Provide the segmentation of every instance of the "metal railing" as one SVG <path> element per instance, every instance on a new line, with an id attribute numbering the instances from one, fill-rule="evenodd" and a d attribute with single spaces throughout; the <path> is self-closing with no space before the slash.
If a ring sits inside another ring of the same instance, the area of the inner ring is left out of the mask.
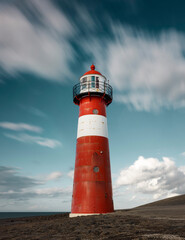
<path id="1" fill-rule="evenodd" d="M 111 86 L 108 83 L 104 82 L 86 81 L 88 82 L 82 83 L 81 82 L 77 84 L 73 87 L 73 100 L 76 97 L 80 98 L 79 97 L 80 95 L 84 95 L 86 93 L 94 93 L 99 94 L 97 93 L 103 94 L 108 96 L 108 98 L 112 99 L 113 97 L 113 90 Z"/>

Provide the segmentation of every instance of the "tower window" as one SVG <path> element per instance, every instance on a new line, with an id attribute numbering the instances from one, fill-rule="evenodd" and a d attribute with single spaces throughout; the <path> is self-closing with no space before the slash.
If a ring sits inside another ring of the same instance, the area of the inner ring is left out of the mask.
<path id="1" fill-rule="evenodd" d="M 93 109 L 93 114 L 98 114 L 98 109 Z"/>
<path id="2" fill-rule="evenodd" d="M 93 170 L 95 173 L 99 172 L 99 167 L 97 166 L 96 165 L 93 169 Z"/>

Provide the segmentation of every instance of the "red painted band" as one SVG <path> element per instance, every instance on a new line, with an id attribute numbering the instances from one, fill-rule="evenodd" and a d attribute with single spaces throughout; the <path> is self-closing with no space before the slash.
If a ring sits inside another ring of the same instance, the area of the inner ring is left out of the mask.
<path id="1" fill-rule="evenodd" d="M 102 115 L 106 117 L 106 105 L 104 99 L 100 97 L 94 96 L 88 96 L 90 97 L 85 97 L 80 100 L 79 109 L 79 117 L 85 115 L 91 114 L 95 114 Z"/>
<path id="2" fill-rule="evenodd" d="M 74 180 L 73 191 L 72 208 L 71 213 L 103 213 L 112 212 L 113 210 L 112 190 L 111 175 L 110 163 L 109 154 L 109 148 L 108 139 L 104 137 L 96 136 L 85 136 L 77 139 L 76 157 L 75 166 Z"/>

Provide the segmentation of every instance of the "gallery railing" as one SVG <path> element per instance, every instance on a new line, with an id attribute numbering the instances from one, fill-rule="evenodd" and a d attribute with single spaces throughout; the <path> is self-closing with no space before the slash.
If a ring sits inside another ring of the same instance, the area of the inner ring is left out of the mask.
<path id="1" fill-rule="evenodd" d="M 111 86 L 108 83 L 104 82 L 86 81 L 88 82 L 82 83 L 81 82 L 77 84 L 73 87 L 73 99 L 77 98 L 77 99 L 81 97 L 79 96 L 83 96 L 86 95 L 90 93 L 92 95 L 99 95 L 97 94 L 103 95 L 108 98 L 108 99 L 112 101 L 113 97 L 113 90 Z"/>

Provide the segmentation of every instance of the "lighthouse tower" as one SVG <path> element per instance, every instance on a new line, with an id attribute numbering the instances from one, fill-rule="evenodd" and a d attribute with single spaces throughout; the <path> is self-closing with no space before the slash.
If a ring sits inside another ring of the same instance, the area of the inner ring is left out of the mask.
<path id="1" fill-rule="evenodd" d="M 72 204 L 70 217 L 90 215 L 112 212 L 114 211 L 113 204 L 112 193 L 111 172 L 109 154 L 109 148 L 106 113 L 106 108 L 112 101 L 112 88 L 108 83 L 106 78 L 99 72 L 95 70 L 95 66 L 91 64 L 91 70 L 87 72 L 80 78 L 80 82 L 73 87 L 73 100 L 75 104 L 79 105 L 79 113 L 76 148 L 76 154 L 73 189 Z"/>

